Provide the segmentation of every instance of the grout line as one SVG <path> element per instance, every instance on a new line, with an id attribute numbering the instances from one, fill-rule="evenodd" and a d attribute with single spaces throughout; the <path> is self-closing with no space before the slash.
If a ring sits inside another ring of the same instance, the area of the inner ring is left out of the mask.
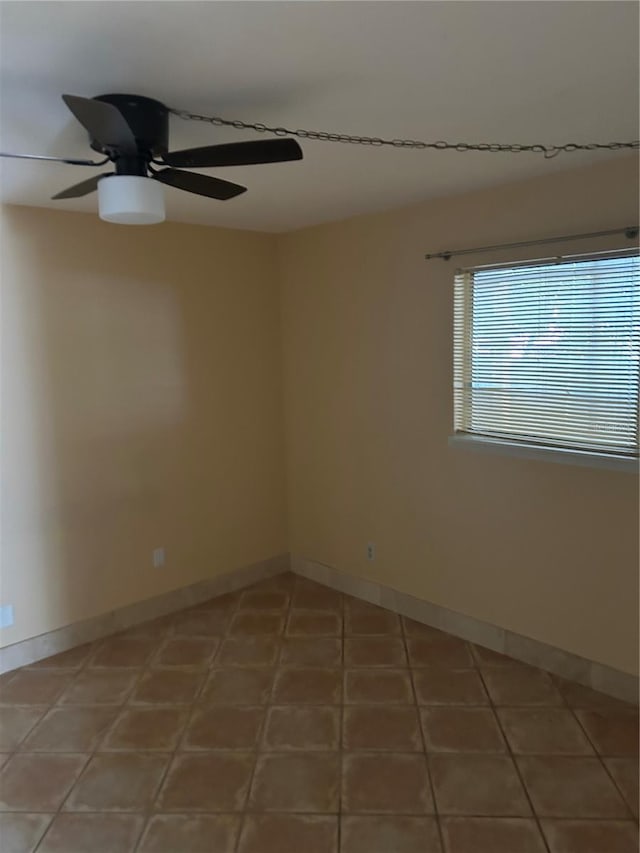
<path id="1" fill-rule="evenodd" d="M 282 651 L 283 640 L 288 623 L 295 586 L 295 581 L 292 590 L 287 590 L 288 600 L 286 611 L 283 615 L 280 632 L 276 635 L 258 635 L 258 641 L 277 636 L 279 644 L 276 656 L 276 662 L 270 666 L 273 673 L 268 697 L 263 706 L 263 714 L 261 724 L 258 731 L 255 744 L 253 767 L 249 779 L 244 800 L 243 808 L 239 812 L 240 818 L 238 832 L 233 850 L 237 853 L 243 833 L 247 815 L 251 813 L 248 808 L 256 775 L 257 767 L 260 756 L 260 749 L 264 736 L 275 687 L 277 671 L 280 665 L 280 659 Z"/>
<path id="2" fill-rule="evenodd" d="M 191 702 L 183 707 L 188 708 L 186 721 L 176 741 L 174 749 L 163 753 L 168 756 L 166 767 L 160 778 L 153 795 L 150 799 L 148 808 L 142 813 L 144 818 L 142 830 L 136 843 L 133 848 L 133 853 L 139 850 L 142 840 L 151 821 L 156 812 L 154 807 L 163 788 L 171 768 L 175 761 L 186 733 L 196 712 L 198 700 L 202 694 L 208 681 L 211 668 L 210 664 L 222 644 L 222 639 L 226 636 L 239 603 L 239 598 L 230 610 L 225 630 L 225 634 L 215 638 L 220 640 L 209 661 L 209 665 L 201 670 L 202 680 Z M 170 637 L 182 636 L 174 633 L 174 617 L 185 612 L 198 609 L 198 605 L 194 607 L 187 607 L 173 614 L 166 629 L 166 634 L 158 648 Z M 147 661 L 145 672 L 162 671 L 162 667 L 154 668 L 152 665 L 154 654 Z M 166 705 L 159 703 L 153 703 L 149 706 L 144 705 L 140 708 L 155 708 Z M 181 667 L 178 671 L 183 671 L 189 668 Z M 133 689 L 128 695 L 128 700 L 133 694 Z M 213 598 L 220 597 L 230 593 L 224 593 Z M 138 681 L 142 681 L 142 673 Z M 202 612 L 208 612 L 204 608 Z"/>
<path id="3" fill-rule="evenodd" d="M 86 760 L 84 764 L 55 811 L 51 813 L 51 820 L 37 844 L 33 849 L 33 853 L 37 852 L 56 818 L 63 813 L 63 807 L 83 777 L 88 766 L 95 754 L 96 748 L 87 752 L 78 751 L 62 753 L 21 752 L 26 755 L 64 754 L 84 755 Z M 78 681 L 82 673 L 91 668 L 90 664 L 102 643 L 110 638 L 92 642 L 92 648 L 74 676 L 64 688 L 60 690 L 38 722 L 38 725 L 51 710 L 58 709 L 84 707 L 96 707 L 95 704 L 88 703 L 81 705 L 61 704 L 60 699 L 74 683 Z M 106 704 L 96 705 L 105 708 L 114 707 Z M 28 735 L 20 741 L 17 751 Z M 35 726 L 29 731 L 30 735 L 35 730 Z M 123 705 L 116 705 L 115 707 L 123 707 Z M 119 713 L 116 712 L 116 719 Z M 131 694 L 130 690 L 127 697 Z"/>
<path id="4" fill-rule="evenodd" d="M 405 629 L 404 618 L 398 615 L 401 628 L 401 632 L 407 664 L 418 728 L 422 744 L 433 805 L 433 811 L 437 829 L 439 841 L 441 849 L 444 853 L 445 849 L 443 830 L 441 823 L 431 769 L 429 755 L 422 725 L 422 717 L 414 681 L 414 672 L 409 653 L 406 630 Z"/>
<path id="5" fill-rule="evenodd" d="M 530 808 L 541 838 L 548 853 L 552 853 L 545 834 L 543 831 L 540 819 L 535 809 L 528 789 L 526 785 L 519 766 L 503 727 L 500 719 L 492 696 L 485 681 L 481 667 L 476 664 L 476 668 L 479 676 L 487 695 L 493 715 L 504 740 L 508 756 L 510 757 Z"/>
<path id="6" fill-rule="evenodd" d="M 237 815 L 239 819 L 239 827 L 235 847 L 237 852 L 245 819 L 248 814 L 263 814 L 262 810 L 254 810 L 247 807 L 254 779 L 268 714 L 275 687 L 275 675 L 281 664 L 282 645 L 292 609 L 293 593 L 298 582 L 296 575 L 288 592 L 289 598 L 280 633 L 276 635 L 229 635 L 233 617 L 239 612 L 241 596 L 244 590 L 271 578 L 256 581 L 248 587 L 217 595 L 211 598 L 237 594 L 237 598 L 227 612 L 229 616 L 224 632 L 216 636 L 218 643 L 211 656 L 206 667 L 201 670 L 186 666 L 166 667 L 155 667 L 153 663 L 160 649 L 174 636 L 173 629 L 173 618 L 189 610 L 197 610 L 204 607 L 207 602 L 200 602 L 159 618 L 167 620 L 160 630 L 160 636 L 154 651 L 142 667 L 91 667 L 91 663 L 102 645 L 119 634 L 140 630 L 141 625 L 131 626 L 107 637 L 101 638 L 91 643 L 92 649 L 80 666 L 76 668 L 68 683 L 58 693 L 53 702 L 36 705 L 28 705 L 23 707 L 45 707 L 44 711 L 9 753 L 8 762 L 18 753 L 35 755 L 50 754 L 62 755 L 69 754 L 86 756 L 85 763 L 56 811 L 45 813 L 51 818 L 33 852 L 40 848 L 55 819 L 62 811 L 64 805 L 86 773 L 87 767 L 92 758 L 96 755 L 122 717 L 127 708 L 151 710 L 169 707 L 188 710 L 185 723 L 182 728 L 173 750 L 135 750 L 109 751 L 109 754 L 122 754 L 122 752 L 134 752 L 157 756 L 165 755 L 169 757 L 148 809 L 135 813 L 142 818 L 141 828 L 137 841 L 132 849 L 139 850 L 150 819 L 155 814 L 153 807 L 165 782 L 176 755 L 180 751 L 188 728 L 198 707 L 197 703 L 203 693 L 212 669 L 216 669 L 216 661 L 224 640 L 232 637 L 240 639 L 251 637 L 257 641 L 274 638 L 280 643 L 275 664 L 270 664 L 269 668 L 273 669 L 274 675 L 269 694 L 269 698 L 264 706 L 264 712 L 255 748 L 246 752 L 255 752 L 255 760 L 245 799 L 245 808 L 229 813 Z M 39 725 L 49 712 L 55 709 L 73 709 L 79 707 L 96 707 L 115 710 L 114 719 L 97 741 L 97 745 L 89 753 L 77 752 L 59 752 L 51 753 L 22 751 L 20 747 Z M 167 670 L 172 671 L 186 671 L 199 671 L 203 677 L 192 701 L 184 705 L 178 705 L 167 703 L 152 703 L 148 705 L 132 705 L 131 699 L 136 689 L 147 672 Z M 107 670 L 136 671 L 136 677 L 132 685 L 125 695 L 123 702 L 114 706 L 103 703 L 87 703 L 71 705 L 60 704 L 60 698 L 80 677 L 83 672 L 90 671 L 98 674 Z M 418 704 L 414 678 L 414 668 L 409 661 L 407 632 L 401 618 L 401 631 L 409 673 L 414 706 L 416 710 L 431 789 L 434 806 L 434 814 L 439 832 L 440 842 L 444 851 L 444 844 L 442 830 L 429 763 L 429 757 L 420 718 L 420 708 Z M 526 796 L 546 849 L 549 850 L 547 840 L 541 829 L 540 820 L 534 808 L 513 752 L 504 731 L 493 700 L 487 689 L 480 662 L 474 656 L 472 666 L 477 671 L 498 725 Z M 605 764 L 604 759 L 597 750 L 577 715 L 577 710 L 570 706 L 561 690 L 557 687 L 565 707 L 569 709 L 572 715 L 585 735 L 601 765 L 613 783 L 633 821 L 637 824 L 637 820 L 622 791 Z M 347 594 L 340 591 L 341 595 L 342 627 L 341 634 L 342 668 L 342 701 L 340 705 L 340 726 L 338 746 L 338 755 L 342 764 L 343 752 L 344 721 L 345 705 L 344 680 L 345 666 L 344 656 L 345 620 L 345 602 Z M 327 816 L 336 815 L 338 823 L 338 850 L 341 842 L 342 790 L 342 766 L 338 781 L 339 787 L 338 812 L 322 813 Z M 51 668 L 26 666 L 15 670 L 14 676 L 23 670 L 49 672 L 70 671 L 70 667 Z M 591 820 L 595 823 L 606 818 L 581 818 L 581 820 Z M 313 608 L 302 608 L 303 611 L 324 612 Z M 389 754 L 384 750 L 367 750 L 381 754 Z M 314 635 L 308 635 L 306 639 L 319 639 Z M 305 667 L 305 664 L 293 664 L 293 666 Z M 424 812 L 412 813 L 424 817 Z M 513 706 L 531 709 L 532 706 Z M 105 811 L 95 811 L 96 814 L 105 814 Z M 558 820 L 570 820 L 574 818 L 558 818 Z M 381 667 L 381 673 L 390 667 Z M 308 812 L 308 814 L 318 815 L 318 812 Z M 260 609 L 257 612 L 272 612 Z M 553 753 L 538 753 L 542 755 L 549 755 Z M 9 705 L 8 707 L 21 707 L 17 705 Z M 14 681 L 12 676 L 7 683 Z M 215 753 L 223 750 L 210 750 Z M 514 665 L 520 663 L 514 659 Z M 465 817 L 474 817 L 474 815 L 465 815 Z M 464 669 L 472 669 L 469 665 Z M 385 707 L 384 703 L 377 707 Z M 196 750 L 191 754 L 199 754 Z M 485 705 L 473 707 L 488 707 Z M 478 817 L 487 817 L 486 814 Z M 492 815 L 493 818 L 501 815 Z M 511 814 L 503 817 L 512 817 Z M 233 663 L 229 668 L 234 668 Z M 207 635 L 210 639 L 213 635 Z M 93 812 L 83 812 L 88 814 Z"/>
<path id="7" fill-rule="evenodd" d="M 41 844 L 56 818 L 62 813 L 63 807 L 78 783 L 83 776 L 89 763 L 92 758 L 94 753 L 74 753 L 77 755 L 84 755 L 85 759 L 85 762 L 77 776 L 70 786 L 66 794 L 62 799 L 58 807 L 52 815 L 52 819 L 35 848 L 33 852 L 34 853 L 40 848 Z"/>
<path id="8" fill-rule="evenodd" d="M 576 709 L 571 706 L 565 698 L 563 694 L 559 691 L 561 694 L 566 706 L 582 731 L 594 751 L 595 755 L 607 776 L 613 784 L 632 819 L 637 825 L 638 819 L 633 812 L 631 807 L 627 801 L 626 797 L 607 766 L 604 757 L 615 758 L 629 758 L 633 760 L 633 756 L 602 756 L 598 750 L 587 730 L 578 716 L 577 710 L 589 710 L 587 709 Z"/>
<path id="9" fill-rule="evenodd" d="M 123 632 L 119 632 L 96 642 L 96 647 L 88 657 L 83 670 L 92 671 L 97 674 L 109 670 L 120 670 L 124 672 L 132 671 L 135 675 L 133 682 L 125 694 L 123 702 L 113 706 L 105 704 L 97 706 L 107 708 L 113 707 L 118 708 L 113 722 L 100 739 L 97 745 L 87 755 L 87 760 L 82 770 L 74 782 L 69 791 L 57 810 L 54 820 L 62 813 L 64 805 L 83 778 L 89 765 L 99 751 L 100 747 L 109 735 L 124 712 L 130 704 L 130 700 L 146 671 L 150 669 L 153 653 L 149 654 L 145 662 L 140 667 L 92 667 L 91 664 L 103 645 Z M 148 810 L 137 812 L 142 818 L 142 824 L 138 839 L 133 849 L 136 849 L 142 836 L 147 821 L 145 816 Z M 151 754 L 159 756 L 168 753 L 159 751 Z M 77 705 L 58 705 L 58 707 L 80 707 Z M 45 836 L 44 835 L 34 853 L 38 850 Z M 157 642 L 161 643 L 162 639 Z"/>
<path id="10" fill-rule="evenodd" d="M 345 641 L 346 619 L 346 605 L 344 593 L 340 593 L 341 597 L 341 627 L 340 690 L 341 701 L 339 715 L 338 763 L 339 768 L 338 779 L 338 812 L 336 846 L 336 853 L 340 853 L 342 845 L 343 801 L 344 775 L 346 766 L 343 740 L 344 736 L 345 694 Z"/>

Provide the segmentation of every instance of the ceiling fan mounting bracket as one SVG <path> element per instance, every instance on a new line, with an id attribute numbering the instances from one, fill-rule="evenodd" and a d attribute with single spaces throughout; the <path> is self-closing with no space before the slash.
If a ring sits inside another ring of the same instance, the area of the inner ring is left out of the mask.
<path id="1" fill-rule="evenodd" d="M 148 160 L 152 157 L 160 157 L 168 152 L 169 126 L 169 112 L 167 107 L 159 101 L 144 96 L 124 94 L 107 94 L 98 96 L 93 99 L 111 104 L 117 108 L 125 119 L 135 137 L 138 148 L 141 154 L 148 155 Z M 111 156 L 112 150 L 90 136 L 90 144 L 92 149 Z"/>

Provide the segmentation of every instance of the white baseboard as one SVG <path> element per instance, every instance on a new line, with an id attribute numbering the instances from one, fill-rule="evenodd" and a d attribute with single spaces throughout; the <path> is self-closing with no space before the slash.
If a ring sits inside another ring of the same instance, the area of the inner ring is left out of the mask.
<path id="1" fill-rule="evenodd" d="M 638 704 L 639 684 L 638 677 L 488 623 L 398 591 L 384 585 L 359 578 L 337 569 L 296 555 L 291 556 L 291 571 L 357 598 L 379 605 L 400 614 L 479 645 L 631 703 Z"/>
<path id="2" fill-rule="evenodd" d="M 158 596 L 144 600 L 0 649 L 0 674 L 24 666 L 155 618 L 189 607 L 219 595 L 234 591 L 289 570 L 352 596 L 381 606 L 400 614 L 482 646 L 623 700 L 638 704 L 638 677 L 432 603 L 398 591 L 384 585 L 353 576 L 343 571 L 296 555 L 282 554 Z"/>
<path id="3" fill-rule="evenodd" d="M 194 605 L 216 596 L 237 590 L 290 569 L 290 559 L 287 553 L 216 576 L 212 578 L 116 609 L 92 618 L 75 623 L 5 647 L 0 649 L 0 674 L 4 673 L 112 634 L 144 622 Z"/>

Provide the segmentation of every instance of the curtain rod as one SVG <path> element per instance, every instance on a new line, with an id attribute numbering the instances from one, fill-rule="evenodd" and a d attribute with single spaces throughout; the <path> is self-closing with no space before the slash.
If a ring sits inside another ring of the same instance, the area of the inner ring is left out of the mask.
<path id="1" fill-rule="evenodd" d="M 494 250 L 513 248 L 522 248 L 530 246 L 607 236 L 619 234 L 623 234 L 629 239 L 633 239 L 639 235 L 639 227 L 635 225 L 616 229 L 575 235 L 571 235 L 520 242 L 493 245 L 425 254 L 425 260 L 440 259 L 448 261 L 451 257 L 468 254 L 488 252 Z"/>

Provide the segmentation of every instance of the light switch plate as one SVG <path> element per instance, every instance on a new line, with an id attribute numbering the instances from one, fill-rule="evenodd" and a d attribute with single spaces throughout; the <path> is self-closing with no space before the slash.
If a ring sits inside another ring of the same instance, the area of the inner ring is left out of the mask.
<path id="1" fill-rule="evenodd" d="M 0 628 L 6 628 L 12 626 L 14 623 L 14 610 L 13 605 L 5 605 L 0 607 Z"/>

